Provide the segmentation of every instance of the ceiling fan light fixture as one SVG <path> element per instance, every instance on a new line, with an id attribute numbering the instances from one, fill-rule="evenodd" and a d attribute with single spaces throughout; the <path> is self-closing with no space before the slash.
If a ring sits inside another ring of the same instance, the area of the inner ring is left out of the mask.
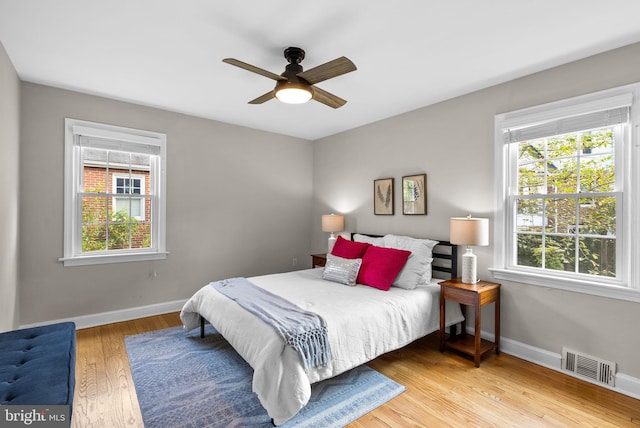
<path id="1" fill-rule="evenodd" d="M 300 104 L 308 102 L 312 98 L 312 94 L 309 88 L 304 87 L 296 85 L 282 85 L 284 86 L 276 90 L 275 95 L 278 100 L 285 103 L 292 104 Z"/>
<path id="2" fill-rule="evenodd" d="M 345 74 L 357 70 L 356 66 L 344 56 L 322 64 L 305 71 L 300 63 L 306 57 L 303 49 L 296 47 L 289 47 L 284 50 L 284 56 L 288 63 L 283 73 L 279 75 L 233 58 L 223 58 L 223 62 L 276 81 L 274 89 L 248 102 L 253 105 L 262 104 L 274 98 L 284 103 L 297 104 L 305 103 L 312 99 L 329 107 L 336 109 L 344 105 L 347 101 L 318 87 L 313 85 Z"/>

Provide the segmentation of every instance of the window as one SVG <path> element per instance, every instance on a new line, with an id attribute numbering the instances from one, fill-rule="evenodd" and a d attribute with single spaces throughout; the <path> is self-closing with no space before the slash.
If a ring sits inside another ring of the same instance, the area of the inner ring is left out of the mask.
<path id="1" fill-rule="evenodd" d="M 137 220 L 142 221 L 146 221 L 146 206 L 145 199 L 141 197 L 127 196 L 120 195 L 144 195 L 145 182 L 148 174 L 143 175 L 133 174 L 120 174 L 114 173 L 112 181 L 112 193 L 119 195 L 113 198 L 113 205 L 115 208 L 115 212 L 122 212 L 126 215 L 129 215 Z"/>
<path id="2" fill-rule="evenodd" d="M 510 172 L 513 192 L 510 197 L 515 217 L 514 240 L 515 265 L 613 278 L 617 278 L 616 256 L 619 246 L 616 234 L 616 222 L 624 217 L 617 209 L 621 192 L 615 190 L 615 147 L 620 144 L 623 134 L 623 124 L 572 133 L 516 142 L 510 145 L 515 166 Z"/>
<path id="3" fill-rule="evenodd" d="M 611 297 L 640 301 L 639 274 L 630 262 L 638 250 L 639 233 L 637 207 L 633 207 L 638 198 L 637 150 L 633 143 L 638 137 L 632 134 L 635 111 L 633 101 L 640 93 L 639 85 L 635 85 L 496 116 L 496 182 L 499 193 L 497 199 L 495 237 L 495 268 L 491 270 L 497 278 L 572 290 Z"/>
<path id="4" fill-rule="evenodd" d="M 165 258 L 165 214 L 166 210 L 164 191 L 166 187 L 166 136 L 162 134 L 70 119 L 65 119 L 65 209 L 64 256 L 62 260 L 65 266 L 144 260 Z"/>

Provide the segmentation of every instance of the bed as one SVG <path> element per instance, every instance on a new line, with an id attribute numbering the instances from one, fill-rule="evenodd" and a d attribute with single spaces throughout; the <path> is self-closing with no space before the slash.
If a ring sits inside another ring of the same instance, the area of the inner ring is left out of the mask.
<path id="1" fill-rule="evenodd" d="M 206 319 L 254 369 L 252 388 L 276 426 L 293 417 L 308 401 L 311 393 L 311 384 L 337 375 L 372 360 L 381 355 L 404 346 L 439 329 L 439 280 L 432 277 L 455 277 L 457 273 L 457 247 L 447 242 L 439 242 L 392 235 L 381 236 L 352 234 L 352 242 L 366 242 L 370 250 L 385 245 L 396 245 L 419 242 L 432 242 L 428 255 L 413 250 L 401 273 L 406 273 L 410 263 L 420 262 L 420 279 L 413 290 L 392 286 L 386 291 L 364 285 L 350 286 L 324 279 L 328 267 L 251 277 L 247 278 L 254 284 L 280 296 L 303 309 L 319 314 L 326 322 L 328 339 L 331 347 L 331 358 L 325 366 L 305 368 L 299 354 L 284 342 L 274 329 L 207 284 L 186 302 L 180 314 L 184 327 L 189 330 L 197 327 Z M 445 325 L 449 326 L 462 322 L 463 316 L 458 304 L 447 302 Z"/>

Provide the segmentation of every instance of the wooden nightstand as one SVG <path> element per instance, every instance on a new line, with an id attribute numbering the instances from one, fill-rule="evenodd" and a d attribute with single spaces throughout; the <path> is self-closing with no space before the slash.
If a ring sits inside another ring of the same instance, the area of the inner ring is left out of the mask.
<path id="1" fill-rule="evenodd" d="M 324 267 L 326 263 L 326 255 L 327 254 L 324 253 L 320 254 L 313 254 L 311 255 L 312 259 L 312 266 L 313 268 L 320 267 Z"/>
<path id="2" fill-rule="evenodd" d="M 441 282 L 440 307 L 440 351 L 443 352 L 447 346 L 474 357 L 475 366 L 479 368 L 481 355 L 495 348 L 496 354 L 499 354 L 500 328 L 500 284 L 482 281 L 475 284 L 464 284 L 459 278 Z M 445 300 L 453 301 L 461 304 L 462 311 L 465 319 L 462 323 L 462 331 L 460 335 L 447 337 L 445 330 Z M 495 343 L 481 339 L 481 307 L 490 303 L 494 303 L 495 309 Z M 475 333 L 473 337 L 466 334 L 466 305 L 475 307 Z"/>

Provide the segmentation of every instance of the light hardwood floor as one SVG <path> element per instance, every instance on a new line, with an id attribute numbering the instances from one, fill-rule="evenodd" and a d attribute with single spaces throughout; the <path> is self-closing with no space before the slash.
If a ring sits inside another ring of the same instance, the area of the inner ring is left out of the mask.
<path id="1" fill-rule="evenodd" d="M 536 365 L 503 353 L 497 356 L 491 352 L 483 358 L 480 368 L 475 368 L 470 358 L 450 352 L 439 353 L 437 332 L 402 349 L 385 355 L 368 364 L 373 368 L 407 387 L 404 393 L 349 425 L 355 428 L 368 427 L 484 427 L 488 426 L 507 427 L 569 427 L 576 426 L 609 427 L 640 426 L 640 401 L 609 390 Z M 77 330 L 76 386 L 72 427 L 142 427 L 143 424 L 125 350 L 124 336 L 180 325 L 178 313 L 163 315 L 87 329 Z"/>

